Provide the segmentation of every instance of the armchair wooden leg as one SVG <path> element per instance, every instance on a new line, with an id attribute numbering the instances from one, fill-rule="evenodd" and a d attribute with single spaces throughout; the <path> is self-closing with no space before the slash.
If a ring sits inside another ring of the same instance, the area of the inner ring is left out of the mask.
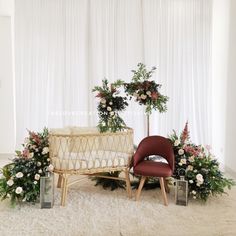
<path id="1" fill-rule="evenodd" d="M 129 170 L 128 168 L 125 172 L 126 186 L 127 193 L 129 198 L 133 197 L 132 196 L 132 193 L 130 179 L 129 174 Z"/>
<path id="2" fill-rule="evenodd" d="M 168 185 L 168 181 L 165 177 L 164 180 L 165 189 L 166 193 L 170 193 L 170 189 Z"/>
<path id="3" fill-rule="evenodd" d="M 136 197 L 136 201 L 138 201 L 140 197 L 141 191 L 145 182 L 145 181 L 147 177 L 143 176 L 142 176 L 139 186 L 137 190 Z"/>
<path id="4" fill-rule="evenodd" d="M 162 177 L 159 178 L 160 182 L 161 190 L 164 201 L 164 205 L 167 206 L 168 204 L 168 202 L 165 189 L 164 178 Z"/>

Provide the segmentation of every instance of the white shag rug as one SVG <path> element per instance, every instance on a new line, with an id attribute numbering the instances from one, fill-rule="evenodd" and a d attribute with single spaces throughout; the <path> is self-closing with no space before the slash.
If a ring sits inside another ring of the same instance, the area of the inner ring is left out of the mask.
<path id="1" fill-rule="evenodd" d="M 20 236 L 36 235 L 53 236 L 147 236 L 232 236 L 236 235 L 236 190 L 235 186 L 226 196 L 216 198 L 212 198 L 205 204 L 194 201 L 190 201 L 188 207 L 175 205 L 174 200 L 174 188 L 169 195 L 168 193 L 169 207 L 163 205 L 161 193 L 159 189 L 143 191 L 139 202 L 127 198 L 126 191 L 121 189 L 113 191 L 101 189 L 103 187 L 95 187 L 93 181 L 87 179 L 75 186 L 72 186 L 69 190 L 66 208 L 60 206 L 60 190 L 55 188 L 55 206 L 51 209 L 39 209 L 39 204 L 33 205 L 25 204 L 20 207 L 12 208 L 9 207 L 9 201 L 0 202 L 0 236 L 11 236 L 15 235 Z"/>

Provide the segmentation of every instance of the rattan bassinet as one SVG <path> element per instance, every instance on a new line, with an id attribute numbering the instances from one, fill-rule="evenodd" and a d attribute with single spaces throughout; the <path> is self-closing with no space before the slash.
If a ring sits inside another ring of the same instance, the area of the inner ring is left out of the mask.
<path id="1" fill-rule="evenodd" d="M 133 153 L 133 129 L 128 128 L 123 131 L 112 133 L 113 132 L 100 133 L 97 128 L 77 127 L 68 127 L 70 128 L 56 129 L 50 129 L 49 138 L 50 160 L 54 167 L 54 172 L 59 174 L 58 187 L 62 187 L 61 200 L 61 205 L 65 205 L 68 187 L 73 184 L 78 182 L 80 180 L 70 181 L 70 177 L 73 175 L 95 175 L 101 172 L 124 171 L 125 173 L 125 178 L 117 178 L 126 181 L 127 191 L 129 197 L 131 197 L 131 191 L 129 175 L 129 169 L 130 163 Z M 105 178 L 106 176 L 101 176 Z"/>

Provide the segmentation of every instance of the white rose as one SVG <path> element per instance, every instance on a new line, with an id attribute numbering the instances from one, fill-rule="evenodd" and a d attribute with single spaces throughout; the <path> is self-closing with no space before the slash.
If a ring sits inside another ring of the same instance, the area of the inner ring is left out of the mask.
<path id="1" fill-rule="evenodd" d="M 175 140 L 174 145 L 174 146 L 178 146 L 180 144 L 180 140 L 179 139 Z"/>
<path id="2" fill-rule="evenodd" d="M 109 105 L 113 105 L 113 102 L 109 102 Z"/>
<path id="3" fill-rule="evenodd" d="M 184 165 L 180 162 L 177 164 L 180 166 Z"/>
<path id="4" fill-rule="evenodd" d="M 193 182 L 193 180 L 189 180 L 189 183 L 192 184 Z"/>
<path id="5" fill-rule="evenodd" d="M 14 183 L 15 182 L 11 179 L 10 178 L 7 182 L 8 187 L 9 186 L 12 186 Z"/>
<path id="6" fill-rule="evenodd" d="M 186 159 L 182 159 L 179 161 L 183 164 L 186 164 Z"/>
<path id="7" fill-rule="evenodd" d="M 16 174 L 16 178 L 22 178 L 23 177 L 23 173 L 21 172 L 19 172 Z"/>
<path id="8" fill-rule="evenodd" d="M 184 150 L 183 149 L 179 149 L 178 153 L 179 155 L 183 155 L 184 154 Z"/>
<path id="9" fill-rule="evenodd" d="M 28 157 L 29 158 L 33 158 L 34 154 L 35 153 L 31 152 Z"/>
<path id="10" fill-rule="evenodd" d="M 102 105 L 103 108 L 107 107 L 105 106 L 107 105 Z"/>
<path id="11" fill-rule="evenodd" d="M 151 97 L 151 93 L 152 92 L 148 91 L 145 93 L 150 97 Z"/>
<path id="12" fill-rule="evenodd" d="M 34 176 L 35 180 L 39 180 L 40 179 L 40 175 L 39 174 L 35 174 L 35 178 Z"/>
<path id="13" fill-rule="evenodd" d="M 38 182 L 36 181 L 32 182 L 36 185 Z"/>
<path id="14" fill-rule="evenodd" d="M 145 100 L 147 97 L 147 95 L 143 94 L 139 97 L 141 97 L 141 99 Z"/>
<path id="15" fill-rule="evenodd" d="M 112 112 L 111 110 L 110 115 L 113 116 L 114 114 L 113 110 Z"/>
<path id="16" fill-rule="evenodd" d="M 192 171 L 193 170 L 193 166 L 189 165 L 188 165 L 187 169 L 188 171 Z"/>
<path id="17" fill-rule="evenodd" d="M 52 172 L 54 170 L 54 166 L 51 164 L 50 164 L 47 169 L 48 171 Z"/>
<path id="18" fill-rule="evenodd" d="M 193 195 L 196 195 L 196 191 L 194 189 L 192 192 Z"/>
<path id="19" fill-rule="evenodd" d="M 203 176 L 201 174 L 197 174 L 196 177 L 197 181 L 202 182 L 203 182 Z"/>
<path id="20" fill-rule="evenodd" d="M 107 111 L 112 111 L 112 108 L 111 107 L 107 107 Z"/>
<path id="21" fill-rule="evenodd" d="M 48 147 L 44 147 L 42 153 L 44 155 L 48 153 L 49 152 L 49 148 Z"/>
<path id="22" fill-rule="evenodd" d="M 39 171 L 38 169 L 38 173 L 42 173 L 42 172 L 41 168 Z"/>
<path id="23" fill-rule="evenodd" d="M 189 159 L 190 162 L 194 162 L 194 156 L 190 156 Z"/>
<path id="24" fill-rule="evenodd" d="M 196 196 L 193 196 L 193 199 L 196 199 Z"/>
<path id="25" fill-rule="evenodd" d="M 37 162 L 37 166 L 41 166 L 41 162 Z"/>
<path id="26" fill-rule="evenodd" d="M 202 159 L 204 156 L 202 152 L 200 152 L 198 156 L 198 157 Z"/>
<path id="27" fill-rule="evenodd" d="M 106 104 L 106 99 L 104 98 L 102 98 L 100 102 L 103 104 Z"/>
<path id="28" fill-rule="evenodd" d="M 16 193 L 17 194 L 23 193 L 21 192 L 23 191 L 22 187 L 17 187 L 15 191 Z"/>

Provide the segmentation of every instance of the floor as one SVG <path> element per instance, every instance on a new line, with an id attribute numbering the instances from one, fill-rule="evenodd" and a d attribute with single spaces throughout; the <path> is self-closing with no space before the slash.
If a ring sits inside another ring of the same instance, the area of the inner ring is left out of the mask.
<path id="1" fill-rule="evenodd" d="M 47 235 L 58 236 L 62 235 L 75 236 L 94 236 L 99 235 L 104 236 L 108 235 L 119 236 L 194 236 L 232 236 L 236 235 L 236 191 L 235 187 L 226 195 L 216 198 L 212 198 L 205 204 L 192 200 L 187 207 L 174 205 L 174 190 L 172 187 L 169 196 L 169 207 L 163 205 L 160 189 L 143 191 L 139 202 L 127 198 L 125 191 L 121 189 L 113 191 L 105 190 L 100 187 L 95 187 L 91 180 L 87 179 L 78 185 L 70 187 L 67 203 L 65 207 L 60 207 L 60 190 L 55 188 L 55 203 L 53 209 L 40 209 L 38 204 L 33 205 L 27 204 L 13 208 L 9 207 L 9 201 L 0 202 L 0 236 L 22 235 L 26 236 L 31 235 Z M 1 159 L 0 166 L 8 162 L 8 160 Z"/>

